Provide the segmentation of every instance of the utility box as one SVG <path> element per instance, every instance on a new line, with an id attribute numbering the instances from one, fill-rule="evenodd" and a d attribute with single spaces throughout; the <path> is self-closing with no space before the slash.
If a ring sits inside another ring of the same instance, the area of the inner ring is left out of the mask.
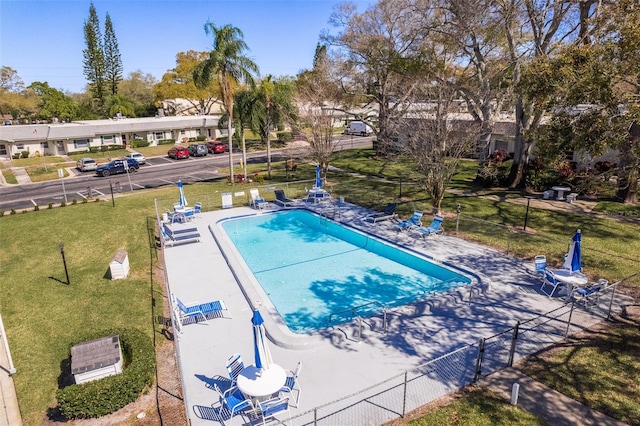
<path id="1" fill-rule="evenodd" d="M 118 335 L 113 335 L 107 337 L 80 343 L 71 348 L 71 370 L 76 384 L 86 383 L 90 381 L 117 374 L 122 373 L 122 355 L 119 337 Z"/>
<path id="2" fill-rule="evenodd" d="M 123 279 L 127 277 L 129 272 L 129 263 L 128 254 L 124 249 L 119 249 L 114 256 L 110 263 L 110 275 L 112 280 Z"/>

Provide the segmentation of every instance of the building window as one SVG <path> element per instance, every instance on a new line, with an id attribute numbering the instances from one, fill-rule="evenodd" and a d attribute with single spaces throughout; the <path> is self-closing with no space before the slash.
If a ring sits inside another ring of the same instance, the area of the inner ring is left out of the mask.
<path id="1" fill-rule="evenodd" d="M 43 149 L 47 149 L 49 148 L 48 143 L 49 142 L 42 142 L 41 144 L 41 148 Z"/>
<path id="2" fill-rule="evenodd" d="M 157 140 L 163 140 L 165 136 L 164 133 L 165 132 L 154 132 L 154 138 Z"/>
<path id="3" fill-rule="evenodd" d="M 504 150 L 508 152 L 508 142 L 499 140 L 496 140 L 495 143 L 495 150 Z"/>
<path id="4" fill-rule="evenodd" d="M 89 148 L 90 144 L 89 139 L 83 139 L 79 140 L 73 140 L 74 148 Z"/>
<path id="5" fill-rule="evenodd" d="M 0 155 L 7 155 L 7 146 L 3 144 L 0 144 Z"/>
<path id="6" fill-rule="evenodd" d="M 114 143 L 114 136 L 112 135 L 105 135 L 101 136 L 101 141 L 102 145 L 109 145 Z"/>
<path id="7" fill-rule="evenodd" d="M 186 130 L 182 129 L 181 131 L 180 129 L 180 134 L 183 135 L 187 134 L 186 133 Z"/>
<path id="8" fill-rule="evenodd" d="M 16 149 L 19 150 L 24 150 L 24 145 L 23 143 L 19 143 L 17 144 L 16 145 Z"/>

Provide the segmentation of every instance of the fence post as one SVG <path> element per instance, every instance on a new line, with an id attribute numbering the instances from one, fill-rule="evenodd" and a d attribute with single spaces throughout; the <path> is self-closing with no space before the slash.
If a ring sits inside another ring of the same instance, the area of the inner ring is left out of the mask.
<path id="1" fill-rule="evenodd" d="M 479 341 L 478 345 L 478 353 L 476 362 L 475 373 L 474 377 L 473 382 L 477 382 L 479 379 L 481 375 L 481 367 L 483 358 L 485 338 L 481 338 Z"/>
<path id="2" fill-rule="evenodd" d="M 513 365 L 514 357 L 519 331 L 520 321 L 518 321 L 513 331 L 511 346 L 509 354 L 508 364 L 507 362 L 508 367 L 512 367 Z"/>
<path id="3" fill-rule="evenodd" d="M 511 229 L 510 227 L 506 227 L 507 235 L 507 243 L 506 254 L 508 255 L 510 251 L 510 245 L 511 233 Z"/>
<path id="4" fill-rule="evenodd" d="M 408 373 L 405 369 L 404 377 L 403 396 L 403 402 L 402 413 L 401 417 L 403 418 L 405 417 L 406 409 L 407 389 L 407 377 Z"/>
<path id="5" fill-rule="evenodd" d="M 572 314 L 574 309 L 575 303 L 575 301 L 572 301 L 571 306 L 571 311 L 570 309 L 569 317 L 567 321 L 567 327 L 565 331 L 564 338 L 565 338 L 565 340 L 568 335 L 571 323 Z"/>
<path id="6" fill-rule="evenodd" d="M 607 315 L 607 320 L 609 320 L 611 319 L 611 315 L 612 305 L 616 291 L 617 287 L 617 286 L 618 285 L 614 286 L 613 291 L 612 291 L 610 300 Z"/>
<path id="7" fill-rule="evenodd" d="M 461 206 L 459 203 L 456 208 L 457 215 L 456 218 L 456 236 L 458 236 L 459 225 L 459 221 L 461 212 Z"/>
<path id="8" fill-rule="evenodd" d="M 313 425 L 317 425 L 317 408 L 318 407 L 314 408 Z"/>

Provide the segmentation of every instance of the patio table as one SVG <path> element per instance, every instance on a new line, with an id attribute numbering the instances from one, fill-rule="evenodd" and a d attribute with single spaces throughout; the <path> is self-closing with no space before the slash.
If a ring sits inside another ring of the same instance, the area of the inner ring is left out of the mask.
<path id="1" fill-rule="evenodd" d="M 564 200 L 564 193 L 567 192 L 571 191 L 571 189 L 570 187 L 558 186 L 553 186 L 551 189 L 558 192 L 557 198 L 555 199 L 560 200 Z"/>
<path id="2" fill-rule="evenodd" d="M 567 269 L 556 269 L 552 271 L 554 275 L 557 280 L 564 284 L 564 291 L 560 293 L 566 295 L 570 295 L 574 287 L 578 287 L 586 285 L 588 282 L 588 278 L 583 274 L 579 272 L 575 271 L 571 271 Z"/>
<path id="3" fill-rule="evenodd" d="M 258 369 L 255 365 L 251 365 L 243 369 L 237 379 L 237 385 L 241 392 L 247 396 L 259 401 L 263 401 L 269 399 L 280 390 L 286 381 L 286 372 L 282 367 L 276 364 L 271 364 L 267 369 Z"/>

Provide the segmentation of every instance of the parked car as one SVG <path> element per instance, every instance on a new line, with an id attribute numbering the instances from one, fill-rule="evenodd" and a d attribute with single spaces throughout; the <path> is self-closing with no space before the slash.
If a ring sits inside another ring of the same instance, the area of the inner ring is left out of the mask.
<path id="1" fill-rule="evenodd" d="M 168 151 L 168 155 L 169 157 L 174 159 L 189 158 L 190 154 L 188 149 L 182 146 L 175 146 Z"/>
<path id="2" fill-rule="evenodd" d="M 227 147 L 225 143 L 218 141 L 214 141 L 212 142 L 208 142 L 206 145 L 209 153 L 216 154 L 220 153 L 224 153 L 227 151 Z"/>
<path id="3" fill-rule="evenodd" d="M 139 168 L 139 163 L 134 159 L 120 159 L 111 161 L 107 164 L 97 167 L 96 171 L 96 175 L 105 177 L 114 174 L 126 173 L 128 169 L 131 172 L 136 172 Z"/>
<path id="4" fill-rule="evenodd" d="M 135 159 L 138 163 L 138 164 L 142 165 L 146 163 L 146 160 L 143 154 L 135 152 L 131 153 L 130 153 L 124 157 L 127 159 Z"/>
<path id="5" fill-rule="evenodd" d="M 344 135 L 355 135 L 366 136 L 369 134 L 373 133 L 373 129 L 365 123 L 361 121 L 351 121 L 344 131 Z"/>
<path id="6" fill-rule="evenodd" d="M 207 147 L 203 144 L 193 144 L 188 147 L 189 153 L 190 155 L 195 157 L 206 156 L 208 152 L 208 151 Z"/>
<path id="7" fill-rule="evenodd" d="M 77 169 L 82 172 L 90 171 L 94 171 L 97 169 L 97 165 L 96 161 L 91 158 L 82 158 L 77 161 L 76 166 Z"/>

